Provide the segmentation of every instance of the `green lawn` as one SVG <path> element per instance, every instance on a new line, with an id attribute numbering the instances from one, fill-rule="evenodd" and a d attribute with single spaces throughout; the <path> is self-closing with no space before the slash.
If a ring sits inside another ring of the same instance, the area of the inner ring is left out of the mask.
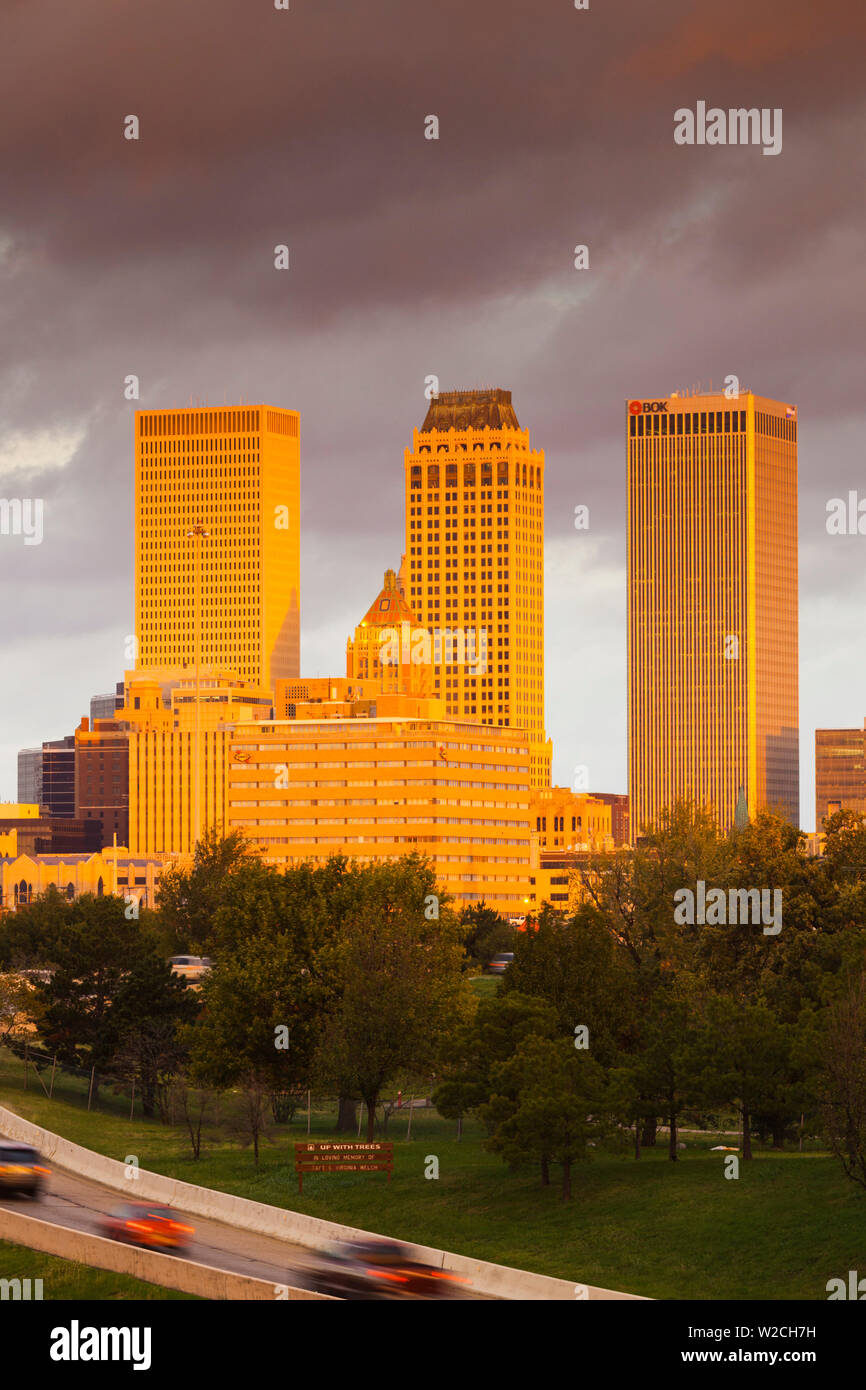
<path id="1" fill-rule="evenodd" d="M 470 983 L 475 993 L 481 998 L 488 998 L 494 995 L 501 985 L 501 976 L 481 973 L 470 977 Z"/>
<path id="2" fill-rule="evenodd" d="M 53 1256 L 5 1241 L 0 1241 L 0 1279 L 41 1279 L 43 1283 L 42 1300 L 120 1300 L 195 1299 L 195 1296 L 159 1287 L 121 1274 L 99 1270 L 80 1263 Z"/>
<path id="3" fill-rule="evenodd" d="M 562 1204 L 556 1184 L 542 1190 L 534 1172 L 513 1173 L 482 1147 L 479 1123 L 467 1120 L 462 1142 L 455 1142 L 455 1126 L 433 1114 L 413 1113 L 411 1142 L 406 1143 L 406 1113 L 390 1124 L 389 1137 L 395 1139 L 396 1171 L 390 1187 L 382 1174 L 311 1175 L 305 1179 L 303 1198 L 298 1198 L 291 1143 L 306 1136 L 305 1116 L 275 1131 L 256 1171 L 250 1150 L 213 1138 L 198 1164 L 191 1159 L 183 1131 L 96 1112 L 23 1089 L 21 1065 L 0 1050 L 0 1102 L 79 1143 L 121 1160 L 134 1153 L 143 1167 L 254 1199 L 445 1249 L 564 1278 L 658 1298 L 739 1299 L 825 1299 L 827 1280 L 862 1267 L 866 1245 L 866 1194 L 845 1179 L 837 1163 L 825 1153 L 759 1150 L 751 1164 L 741 1163 L 739 1180 L 724 1179 L 724 1155 L 709 1152 L 717 1137 L 693 1140 L 675 1165 L 666 1158 L 664 1143 L 635 1162 L 628 1152 L 601 1152 L 575 1174 L 573 1202 Z M 313 1112 L 312 1134 L 332 1135 L 333 1117 Z M 426 1156 L 439 1157 L 439 1180 L 424 1179 Z"/>

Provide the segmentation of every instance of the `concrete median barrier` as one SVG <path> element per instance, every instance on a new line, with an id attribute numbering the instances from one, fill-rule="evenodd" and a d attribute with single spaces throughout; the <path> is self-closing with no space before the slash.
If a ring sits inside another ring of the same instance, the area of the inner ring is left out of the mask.
<path id="1" fill-rule="evenodd" d="M 131 1170 L 123 1163 L 88 1150 L 26 1120 L 6 1108 L 0 1106 L 0 1134 L 31 1145 L 59 1167 L 123 1193 L 127 1199 L 144 1199 L 174 1206 L 179 1210 L 236 1228 L 316 1249 L 336 1240 L 377 1238 L 376 1234 L 167 1177 L 141 1169 Z M 610 1300 L 643 1301 L 642 1297 L 528 1272 L 412 1243 L 420 1259 L 472 1281 L 472 1290 L 498 1299 L 536 1301 Z"/>

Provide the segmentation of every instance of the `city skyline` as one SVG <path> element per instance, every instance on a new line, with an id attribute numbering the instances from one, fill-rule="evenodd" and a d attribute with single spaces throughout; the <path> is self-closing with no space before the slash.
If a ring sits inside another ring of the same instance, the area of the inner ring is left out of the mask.
<path id="1" fill-rule="evenodd" d="M 225 407 L 218 410 L 214 407 L 209 407 L 201 403 L 185 408 L 171 406 L 157 408 L 146 414 L 168 420 L 180 418 L 187 414 L 191 419 L 204 419 L 211 415 L 216 419 L 221 419 L 227 422 L 231 420 L 232 413 L 245 408 L 249 410 L 254 409 L 244 402 L 242 403 L 227 403 Z M 593 784 L 588 784 L 588 769 L 586 763 L 580 763 L 575 766 L 573 776 L 557 776 L 557 768 L 563 768 L 563 761 L 562 757 L 557 758 L 557 751 L 556 742 L 553 741 L 553 771 L 551 775 L 551 785 L 558 785 L 573 786 L 575 790 L 592 792 L 610 788 L 602 788 L 597 781 Z M 407 551 L 411 550 L 412 535 L 410 529 L 411 522 L 409 513 L 411 509 L 410 500 L 410 460 L 417 458 L 410 450 L 406 448 L 405 452 L 406 482 L 405 486 L 406 504 L 405 533 L 406 540 L 405 547 Z M 292 495 L 291 511 L 296 514 L 301 508 L 302 502 L 302 494 L 299 498 L 297 481 L 300 470 L 297 461 L 297 444 L 295 450 L 295 461 L 291 464 L 289 484 L 289 490 Z M 700 397 L 706 400 L 706 393 L 701 392 L 699 385 L 688 389 L 684 389 L 679 393 L 675 391 L 670 394 L 669 400 L 673 401 L 679 394 L 681 406 L 685 406 L 689 400 Z M 441 394 L 443 398 L 448 398 L 476 396 L 491 392 L 491 388 L 474 388 L 468 391 L 458 390 L 444 390 Z M 805 743 L 811 746 L 811 763 L 814 767 L 814 728 L 806 728 L 800 727 L 799 736 L 801 751 Z M 167 492 L 165 500 L 176 510 L 178 505 L 177 516 L 186 515 L 192 502 L 188 498 L 185 502 L 182 497 L 178 499 L 170 499 Z M 134 425 L 136 447 L 134 456 L 135 460 L 135 475 L 137 480 L 141 477 L 142 456 L 140 452 L 141 446 L 138 434 L 138 428 Z M 137 640 L 137 634 L 127 634 L 124 640 L 124 653 L 128 658 L 136 648 Z M 302 642 L 303 632 L 303 624 L 299 622 L 299 608 L 295 608 L 292 615 L 293 623 L 293 638 L 297 639 L 299 634 Z M 269 506 L 278 495 L 282 496 L 286 489 L 281 482 L 275 479 L 269 491 Z M 298 423 L 300 418 L 298 412 L 284 409 L 270 407 L 274 416 L 281 415 L 293 418 Z M 434 418 L 432 408 L 436 403 L 437 397 L 431 397 L 428 390 L 427 399 L 428 403 L 425 424 Z M 141 592 L 142 581 L 140 561 L 137 557 L 135 566 L 136 582 L 136 592 Z M 299 548 L 303 550 L 302 545 L 298 546 L 300 538 L 297 529 L 292 537 L 292 552 L 296 562 Z M 221 666 L 223 669 L 234 670 L 227 658 L 215 657 L 214 668 Z M 808 803 L 804 818 L 801 817 L 801 827 L 806 830 L 811 828 L 807 823 L 809 816 L 808 805 L 814 805 L 814 795 L 812 803 Z M 503 391 L 497 388 L 491 393 L 508 398 L 510 410 L 510 401 L 512 394 L 511 390 Z M 332 658 L 325 656 L 325 669 L 327 673 L 327 665 L 329 658 L 334 669 L 339 665 L 339 656 L 335 654 Z M 152 526 L 149 530 L 146 526 L 142 534 L 151 535 L 151 544 L 155 543 L 157 532 Z M 408 566 L 412 561 L 404 556 L 404 577 L 408 581 L 411 577 Z M 2 799 L 12 802 L 17 801 L 17 781 L 10 795 Z M 626 758 L 626 774 L 623 787 L 616 789 L 628 794 L 628 764 Z M 624 662 L 624 668 L 625 687 L 627 691 L 630 678 L 628 663 Z M 586 742 L 592 742 L 592 731 L 577 731 L 582 734 Z M 71 735 L 60 734 L 54 742 L 61 742 L 65 739 L 71 740 Z M 543 512 L 541 521 L 542 535 L 541 548 L 543 553 L 544 546 L 543 537 Z M 136 422 L 144 416 L 144 412 L 136 412 L 135 417 Z M 187 623 L 192 622 L 192 608 L 186 616 Z M 15 758 L 26 750 L 23 746 L 16 750 Z M 751 392 L 746 391 L 742 392 L 744 399 L 752 397 Z M 433 683 L 433 676 L 436 670 L 435 666 L 431 671 L 430 682 L 431 688 Z M 320 676 L 321 672 L 317 671 L 309 675 L 314 679 Z M 637 833 L 637 822 L 632 820 L 633 833 Z M 717 397 L 723 405 L 726 398 L 721 394 Z M 628 744 L 628 726 L 625 730 L 626 748 Z M 139 670 L 145 670 L 144 662 L 139 661 Z M 265 411 L 269 410 L 268 405 L 255 408 Z M 486 715 L 477 715 L 479 719 L 485 720 L 490 717 Z M 795 407 L 788 407 L 797 417 L 798 413 Z M 538 754 L 537 750 L 532 762 L 537 763 Z M 301 663 L 301 676 L 306 674 Z M 137 481 L 137 492 L 141 489 L 141 484 Z M 517 727 L 523 727 L 513 720 L 511 722 Z M 758 397 L 754 399 L 767 401 L 765 397 Z M 425 486 L 424 495 L 426 500 L 428 490 Z M 416 428 L 415 435 L 416 439 L 420 436 Z M 193 646 L 189 651 L 190 659 L 192 656 Z M 625 510 L 627 508 L 627 496 L 624 503 Z M 412 598 L 407 598 L 411 608 Z M 431 689 L 431 693 L 439 694 L 438 688 L 435 692 Z M 439 616 L 431 611 L 431 616 L 437 617 Z M 694 788 L 689 794 L 697 794 Z M 407 594 L 411 586 L 407 583 Z M 812 786 L 814 789 L 814 777 L 812 777 Z M 297 589 L 293 589 L 292 593 L 297 594 Z M 447 407 L 453 409 L 453 403 Z M 750 810 L 754 809 L 750 801 Z M 779 407 L 784 412 L 785 406 Z M 113 683 L 106 680 L 105 684 Z M 215 437 L 220 437 L 218 431 Z M 543 459 L 543 453 L 538 456 Z M 205 488 L 211 484 L 204 484 Z M 295 429 L 299 428 L 296 422 Z M 189 565 L 193 564 L 190 558 Z M 45 742 L 49 741 L 46 735 Z M 726 821 L 723 815 L 721 820 Z M 228 497 L 225 501 L 231 501 Z M 303 663 L 303 656 L 300 661 Z M 204 492 L 200 495 L 204 497 Z M 202 515 L 206 515 L 203 510 Z M 190 511 L 189 516 L 193 516 Z M 213 462 L 210 458 L 208 461 Z M 538 749 L 538 745 L 534 746 Z"/>
<path id="2" fill-rule="evenodd" d="M 263 400 L 300 412 L 304 422 L 302 670 L 326 675 L 358 617 L 352 589 L 371 595 L 402 549 L 402 499 L 390 484 L 427 401 L 424 387 L 504 383 L 546 454 L 546 731 L 553 740 L 557 784 L 587 765 L 590 787 L 626 789 L 626 565 L 621 400 L 635 390 L 650 398 L 731 375 L 800 408 L 801 806 L 811 828 L 815 728 L 859 725 L 865 669 L 853 639 L 866 595 L 863 537 L 827 535 L 826 503 L 861 487 L 863 310 L 851 287 L 860 277 L 860 183 L 836 170 L 858 167 L 858 117 L 863 103 L 851 54 L 866 25 L 862 7 L 831 0 L 823 10 L 819 46 L 806 0 L 753 7 L 735 0 L 724 26 L 679 0 L 659 18 L 636 1 L 584 15 L 563 6 L 521 15 L 482 0 L 474 18 L 496 61 L 479 66 L 457 3 L 438 6 L 436 26 L 406 4 L 386 4 L 375 30 L 352 12 L 341 17 L 345 43 L 334 47 L 328 17 L 302 8 L 274 19 L 218 0 L 208 9 L 216 51 L 232 53 L 232 84 L 198 56 L 194 18 L 159 0 L 116 29 L 98 5 L 85 17 L 61 12 L 48 35 L 26 6 L 8 16 L 7 101 L 40 117 L 0 134 L 14 196 L 4 208 L 0 253 L 7 330 L 0 356 L 3 407 L 0 485 L 5 496 L 45 499 L 43 543 L 0 537 L 0 581 L 17 599 L 0 681 L 0 796 L 14 799 L 16 750 L 72 731 L 95 690 L 109 690 L 128 663 L 123 646 L 133 626 L 131 421 L 134 410 Z M 784 149 L 770 160 L 758 148 L 676 146 L 673 112 L 697 103 L 784 108 Z M 104 52 L 108 87 L 91 81 L 93 52 Z M 126 113 L 140 116 L 140 140 L 123 138 Z M 290 269 L 274 269 L 274 246 L 290 247 Z M 424 139 L 427 113 L 439 114 L 439 140 Z M 526 95 L 517 107 L 501 97 L 509 81 Z M 575 530 L 575 507 L 589 507 L 589 530 Z M 588 268 L 575 269 L 575 245 L 588 246 Z"/>

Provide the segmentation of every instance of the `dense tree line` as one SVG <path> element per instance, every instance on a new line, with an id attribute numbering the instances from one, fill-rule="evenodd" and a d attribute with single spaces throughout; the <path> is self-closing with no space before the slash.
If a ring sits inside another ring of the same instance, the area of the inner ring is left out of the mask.
<path id="1" fill-rule="evenodd" d="M 545 1185 L 556 1168 L 564 1196 L 571 1196 L 575 1170 L 601 1143 L 631 1147 L 637 1159 L 665 1127 L 669 1157 L 676 1162 L 682 1122 L 718 1127 L 721 1117 L 738 1116 L 744 1161 L 751 1158 L 755 1137 L 779 1147 L 803 1133 L 822 1133 L 849 1177 L 866 1186 L 866 818 L 844 811 L 828 820 L 825 854 L 810 859 L 798 832 L 770 813 L 726 836 L 703 811 L 683 803 L 637 849 L 592 856 L 580 872 L 580 908 L 570 915 L 548 909 L 524 932 L 516 932 L 483 903 L 458 915 L 437 885 L 430 864 L 416 856 L 363 867 L 342 857 L 277 872 L 238 836 L 205 835 L 192 862 L 164 874 L 157 910 L 132 917 L 122 899 L 83 897 L 70 902 L 54 891 L 0 920 L 0 1034 L 7 1036 L 24 1009 L 41 1045 L 61 1061 L 134 1082 L 147 1114 L 181 1115 L 195 1155 L 214 1099 L 227 1090 L 239 1097 L 239 1125 L 256 1153 L 272 1122 L 288 1120 L 310 1089 L 340 1097 L 339 1127 L 354 1131 L 363 1102 L 370 1138 L 390 1087 L 436 1082 L 436 1106 L 460 1128 L 466 1114 L 479 1115 L 489 1147 L 512 1166 L 534 1165 Z M 703 902 L 750 901 L 781 893 L 778 925 L 706 911 Z M 497 993 L 478 999 L 467 977 L 496 951 L 511 948 L 516 956 Z M 183 952 L 209 955 L 214 967 L 197 991 L 172 975 L 167 957 Z M 695 916 L 676 908 L 700 884 L 702 907 Z"/>
<path id="2" fill-rule="evenodd" d="M 492 927 L 483 908 L 478 919 L 462 922 L 438 888 L 430 866 L 416 856 L 362 867 L 341 857 L 279 871 L 264 864 L 241 837 L 205 835 L 190 866 L 171 868 L 163 878 L 157 912 L 129 918 L 122 899 L 85 897 L 69 902 L 54 891 L 0 922 L 0 968 L 40 970 L 31 1011 L 40 1043 L 60 1060 L 96 1070 L 97 1081 L 108 1076 L 134 1078 L 148 1114 L 176 1102 L 189 1127 L 195 1153 L 209 1097 L 230 1089 L 240 1094 L 244 1129 L 256 1152 L 269 1120 L 288 1120 L 308 1087 L 340 1097 L 340 1127 L 355 1129 L 358 1102 L 364 1102 L 371 1138 L 384 1089 L 407 1076 L 426 1089 L 445 1038 L 469 1016 L 473 1002 L 464 969 L 469 938 Z M 196 991 L 172 975 L 167 956 L 187 952 L 211 956 L 214 967 Z"/>
<path id="3" fill-rule="evenodd" d="M 572 1170 L 605 1136 L 619 1140 L 631 1129 L 635 1158 L 667 1126 L 669 1157 L 676 1162 L 683 1114 L 699 1125 L 725 1114 L 738 1115 L 744 1161 L 752 1157 L 755 1134 L 779 1147 L 799 1133 L 821 1129 L 849 1175 L 866 1185 L 866 819 L 844 811 L 829 819 L 824 857 L 807 857 L 800 833 L 768 812 L 744 829 L 722 836 L 709 815 L 687 803 L 673 808 L 636 850 L 593 856 L 580 874 L 581 905 L 573 916 L 544 909 L 537 924 L 519 937 L 515 958 L 497 998 L 481 1003 L 473 1022 L 452 1040 L 436 1101 L 443 1113 L 459 1118 L 474 1109 L 488 1127 L 488 1145 L 514 1166 L 535 1162 L 546 1184 L 551 1162 L 561 1166 L 564 1196 L 571 1193 Z M 731 919 L 727 904 L 758 906 L 755 889 L 780 906 L 780 921 Z M 693 921 L 676 907 L 700 883 L 702 899 L 726 906 Z"/>

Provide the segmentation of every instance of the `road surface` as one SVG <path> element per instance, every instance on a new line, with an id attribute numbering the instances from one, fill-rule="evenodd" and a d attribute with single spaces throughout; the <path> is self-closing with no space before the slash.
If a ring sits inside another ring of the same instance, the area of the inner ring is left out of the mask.
<path id="1" fill-rule="evenodd" d="M 173 1257 L 260 1279 L 276 1285 L 298 1285 L 292 1273 L 306 1264 L 315 1253 L 307 1247 L 240 1229 L 197 1216 L 188 1216 L 185 1221 L 195 1229 L 194 1239 L 184 1253 Z M 51 1172 L 43 1187 L 41 1199 L 35 1202 L 25 1196 L 0 1195 L 0 1240 L 3 1236 L 2 1210 L 7 1209 L 90 1234 L 103 1235 L 99 1220 L 126 1202 L 137 1200 L 133 1181 L 128 1192 L 121 1192 L 57 1167 L 50 1159 L 45 1161 Z M 491 1296 L 466 1290 L 464 1297 L 486 1300 Z M 183 1207 L 177 1207 L 178 1216 L 183 1218 Z"/>
<path id="2" fill-rule="evenodd" d="M 195 1235 L 185 1254 L 176 1257 L 282 1285 L 292 1285 L 292 1269 L 304 1263 L 310 1252 L 290 1242 L 239 1229 L 197 1216 L 189 1216 L 186 1221 L 195 1228 Z M 137 1201 L 134 1182 L 130 1182 L 128 1193 L 122 1193 L 56 1167 L 52 1162 L 50 1175 L 45 1181 L 40 1200 L 0 1193 L 0 1237 L 2 1237 L 2 1210 L 6 1209 L 91 1234 L 102 1235 L 100 1219 L 126 1201 Z"/>

